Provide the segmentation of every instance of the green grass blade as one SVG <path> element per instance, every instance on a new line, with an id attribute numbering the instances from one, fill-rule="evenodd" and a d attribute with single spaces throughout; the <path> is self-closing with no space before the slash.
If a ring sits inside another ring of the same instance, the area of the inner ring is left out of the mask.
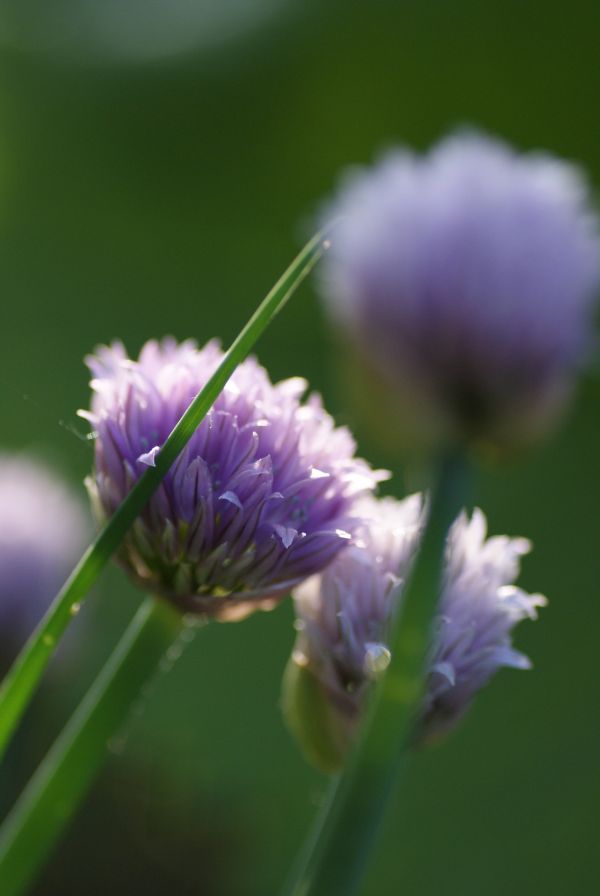
<path id="1" fill-rule="evenodd" d="M 164 600 L 148 597 L 140 608 L 108 661 L 39 767 L 5 822 L 0 833 L 0 876 L 2 896 L 18 896 L 26 891 L 85 794 L 107 753 L 107 742 L 119 731 L 144 685 L 156 674 L 169 650 L 185 627 L 184 617 Z"/>
<path id="2" fill-rule="evenodd" d="M 0 757 L 31 698 L 60 638 L 101 571 L 120 544 L 126 533 L 220 393 L 237 366 L 243 361 L 267 326 L 318 261 L 325 248 L 322 234 L 317 234 L 302 250 L 263 301 L 225 354 L 220 365 L 174 428 L 156 457 L 156 466 L 148 468 L 85 553 L 24 648 L 0 688 Z"/>

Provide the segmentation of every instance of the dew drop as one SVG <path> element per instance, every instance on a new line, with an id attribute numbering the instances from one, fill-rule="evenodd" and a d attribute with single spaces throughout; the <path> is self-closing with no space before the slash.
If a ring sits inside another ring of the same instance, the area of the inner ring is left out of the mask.
<path id="1" fill-rule="evenodd" d="M 81 604 L 78 602 L 76 602 L 71 605 L 70 609 L 70 613 L 72 616 L 76 616 L 79 612 L 81 608 Z"/>
<path id="2" fill-rule="evenodd" d="M 295 649 L 292 654 L 292 658 L 296 665 L 303 668 L 308 666 L 308 659 L 302 651 Z"/>
<path id="3" fill-rule="evenodd" d="M 364 669 L 366 674 L 372 678 L 376 678 L 382 674 L 387 668 L 391 660 L 391 654 L 386 645 L 380 642 L 368 642 L 365 646 Z"/>

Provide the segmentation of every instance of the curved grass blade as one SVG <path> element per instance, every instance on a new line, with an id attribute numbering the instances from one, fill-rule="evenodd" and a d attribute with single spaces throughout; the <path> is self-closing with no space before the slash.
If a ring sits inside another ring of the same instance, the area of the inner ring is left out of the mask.
<path id="1" fill-rule="evenodd" d="M 87 791 L 106 756 L 110 739 L 118 734 L 142 690 L 163 666 L 179 639 L 183 644 L 186 622 L 182 614 L 160 598 L 148 597 L 140 607 L 111 656 L 35 773 L 3 825 L 0 834 L 0 875 L 2 896 L 19 896 L 27 890 Z"/>
<path id="2" fill-rule="evenodd" d="M 267 326 L 312 269 L 326 248 L 323 234 L 319 233 L 306 245 L 265 298 L 225 354 L 220 365 L 178 422 L 155 458 L 156 467 L 149 467 L 85 553 L 15 662 L 0 688 L 0 757 L 31 698 L 60 638 L 101 571 L 120 544 L 129 528 L 140 513 L 183 448 L 212 405 L 239 364 L 243 361 Z"/>

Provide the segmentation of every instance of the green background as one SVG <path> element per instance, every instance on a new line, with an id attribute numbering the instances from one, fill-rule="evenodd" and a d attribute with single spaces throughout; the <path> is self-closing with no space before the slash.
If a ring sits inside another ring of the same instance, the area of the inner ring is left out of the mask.
<path id="1" fill-rule="evenodd" d="M 600 130 L 598 124 L 598 19 L 596 2 L 320 0 L 277 4 L 252 27 L 210 32 L 210 9 L 186 34 L 183 51 L 114 52 L 77 18 L 87 5 L 70 0 L 0 3 L 0 411 L 2 447 L 33 450 L 50 460 L 79 487 L 92 459 L 74 411 L 88 402 L 87 376 L 81 358 L 98 343 L 120 336 L 133 354 L 153 335 L 230 340 L 308 235 L 316 208 L 347 164 L 366 163 L 397 140 L 423 148 L 449 130 L 468 123 L 500 135 L 524 149 L 540 147 L 580 162 L 600 185 Z M 523 624 L 516 642 L 536 661 L 533 673 L 501 672 L 460 728 L 449 741 L 414 758 L 408 787 L 395 799 L 364 890 L 366 896 L 449 894 L 459 896 L 591 893 L 598 885 L 598 691 L 600 444 L 600 382 L 590 375 L 559 434 L 529 456 L 478 476 L 476 499 L 488 515 L 491 531 L 528 535 L 536 547 L 521 576 L 524 587 L 547 594 L 551 602 L 537 625 Z M 156 682 L 78 817 L 35 891 L 37 896 L 120 893 L 263 896 L 276 893 L 325 786 L 325 779 L 307 767 L 284 729 L 278 707 L 280 680 L 293 640 L 291 605 L 238 624 L 208 626 L 169 675 Z M 5 790 L 18 787 L 141 599 L 116 569 L 105 575 L 77 624 L 78 633 L 27 720 Z M 309 283 L 262 338 L 258 353 L 274 378 L 305 374 L 339 419 L 357 428 L 361 452 L 377 465 L 396 462 L 358 418 L 340 386 L 332 338 Z M 163 3 L 165 36 L 178 7 Z"/>

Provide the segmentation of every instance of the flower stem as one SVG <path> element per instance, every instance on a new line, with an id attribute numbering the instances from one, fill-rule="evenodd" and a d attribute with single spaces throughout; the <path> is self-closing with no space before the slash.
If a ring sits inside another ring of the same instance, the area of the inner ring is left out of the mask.
<path id="1" fill-rule="evenodd" d="M 375 843 L 392 789 L 409 756 L 411 736 L 423 695 L 431 626 L 439 597 L 447 532 L 467 498 L 467 464 L 463 455 L 453 455 L 439 461 L 436 480 L 432 492 L 430 509 L 420 549 L 403 597 L 402 609 L 391 637 L 392 661 L 374 696 L 357 745 L 350 758 L 332 799 L 317 819 L 301 855 L 297 872 L 284 892 L 288 896 L 351 896 L 358 891 L 371 851 Z"/>
<path id="2" fill-rule="evenodd" d="M 148 468 L 87 550 L 27 643 L 0 687 L 0 757 L 31 698 L 60 638 L 101 571 L 117 548 L 175 460 L 207 413 L 237 367 L 248 354 L 261 334 L 315 265 L 325 249 L 324 235 L 320 232 L 306 245 L 265 298 L 225 354 L 218 368 L 177 423 L 155 458 L 156 466 Z"/>
<path id="3" fill-rule="evenodd" d="M 179 654 L 178 639 L 182 640 L 187 627 L 186 618 L 160 598 L 148 597 L 139 609 L 113 653 L 35 773 L 0 830 L 0 874 L 2 896 L 20 896 L 31 883 L 84 796 L 106 756 L 108 744 L 118 733 L 143 689 L 156 673 Z"/>

